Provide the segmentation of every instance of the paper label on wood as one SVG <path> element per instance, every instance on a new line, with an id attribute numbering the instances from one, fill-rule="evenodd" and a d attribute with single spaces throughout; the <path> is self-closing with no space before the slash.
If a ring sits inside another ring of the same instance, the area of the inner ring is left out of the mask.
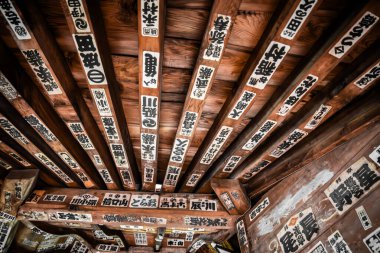
<path id="1" fill-rule="evenodd" d="M 53 172 L 66 183 L 73 183 L 73 180 L 67 175 L 54 163 L 44 154 L 42 153 L 35 153 L 34 156 L 36 156 L 38 159 L 40 161 Z"/>
<path id="2" fill-rule="evenodd" d="M 82 0 L 78 0 L 74 1 L 70 0 L 65 1 L 68 7 L 70 15 L 73 21 L 73 22 L 76 32 L 81 33 L 87 33 L 91 32 L 91 31 L 84 8 Z"/>
<path id="3" fill-rule="evenodd" d="M 79 142 L 83 149 L 87 150 L 91 150 L 95 149 L 89 137 L 85 131 L 81 122 L 75 122 L 71 123 L 67 123 L 68 126 L 72 133 L 76 138 L 78 142 Z"/>
<path id="4" fill-rule="evenodd" d="M 308 253 L 328 253 L 325 247 L 321 241 L 319 241 L 314 247 L 307 252 Z"/>
<path id="5" fill-rule="evenodd" d="M 55 95 L 62 94 L 62 92 L 50 70 L 45 63 L 37 49 L 31 49 L 27 50 L 22 50 L 22 52 L 24 56 L 30 67 L 33 71 L 37 77 L 37 79 L 44 88 L 49 95 Z"/>
<path id="6" fill-rule="evenodd" d="M 310 74 L 304 79 L 298 85 L 284 102 L 277 113 L 278 115 L 283 116 L 287 115 L 291 110 L 301 99 L 314 85 L 318 80 L 318 77 Z"/>
<path id="7" fill-rule="evenodd" d="M 211 144 L 208 148 L 201 161 L 199 162 L 202 164 L 211 164 L 211 163 L 224 144 L 226 140 L 227 140 L 233 129 L 232 127 L 224 126 L 222 126 L 218 133 Z"/>
<path id="8" fill-rule="evenodd" d="M 47 194 L 45 195 L 44 196 L 43 201 L 62 202 L 65 202 L 67 196 L 66 195 L 52 194 Z"/>
<path id="9" fill-rule="evenodd" d="M 228 118 L 235 120 L 238 120 L 240 117 L 249 106 L 250 104 L 253 100 L 256 95 L 255 93 L 246 90 L 245 89 L 237 102 L 236 102 L 234 106 L 230 112 L 228 116 Z"/>
<path id="10" fill-rule="evenodd" d="M 141 120 L 142 128 L 151 129 L 157 129 L 158 125 L 158 110 L 159 112 L 158 104 L 159 102 L 158 97 L 154 96 L 141 95 Z"/>
<path id="11" fill-rule="evenodd" d="M 194 112 L 186 111 L 181 126 L 180 132 L 179 134 L 183 136 L 191 136 L 193 132 L 198 117 L 198 113 Z"/>
<path id="12" fill-rule="evenodd" d="M 328 237 L 328 241 L 331 246 L 331 247 L 335 253 L 339 253 L 343 252 L 348 253 L 352 253 L 352 252 L 349 247 L 345 240 L 343 238 L 341 234 L 337 229 L 335 232 Z"/>
<path id="13" fill-rule="evenodd" d="M 156 159 L 157 138 L 157 134 L 141 133 L 141 158 L 142 160 L 146 160 L 155 161 Z"/>
<path id="14" fill-rule="evenodd" d="M 117 245 L 101 244 L 100 243 L 97 247 L 98 250 L 109 252 L 118 252 L 120 249 L 121 248 Z"/>
<path id="15" fill-rule="evenodd" d="M 141 11 L 140 9 L 141 15 L 141 30 L 142 36 L 149 37 L 158 37 L 159 35 L 159 0 L 141 0 Z"/>
<path id="16" fill-rule="evenodd" d="M 178 239 L 168 238 L 167 241 L 167 246 L 172 247 L 184 247 L 184 239 Z"/>
<path id="17" fill-rule="evenodd" d="M 76 241 L 75 242 L 72 247 L 70 251 L 70 253 L 88 253 L 89 251 L 88 247 L 84 244 L 80 243 L 82 242 Z"/>
<path id="18" fill-rule="evenodd" d="M 31 166 L 31 164 L 22 158 L 22 157 L 15 153 L 9 153 L 9 155 L 23 165 L 27 167 L 30 166 Z"/>
<path id="19" fill-rule="evenodd" d="M 196 185 L 198 181 L 201 177 L 203 175 L 199 174 L 192 174 L 188 181 L 187 180 L 186 186 L 188 186 L 192 187 Z"/>
<path id="20" fill-rule="evenodd" d="M 378 63 L 364 74 L 354 82 L 355 85 L 360 88 L 363 89 L 370 85 L 375 80 L 380 76 L 380 62 Z"/>
<path id="21" fill-rule="evenodd" d="M 184 161 L 186 152 L 189 145 L 189 140 L 187 139 L 180 138 L 176 138 L 173 145 L 172 152 L 170 158 L 170 162 L 179 163 L 183 163 Z"/>
<path id="22" fill-rule="evenodd" d="M 216 200 L 202 199 L 190 199 L 190 210 L 199 211 L 217 211 L 217 202 Z"/>
<path id="23" fill-rule="evenodd" d="M 332 107 L 327 105 L 321 104 L 321 105 L 317 111 L 314 114 L 310 120 L 306 125 L 304 128 L 307 129 L 312 129 L 316 128 L 327 114 L 331 109 Z"/>
<path id="24" fill-rule="evenodd" d="M 152 194 L 132 194 L 130 202 L 130 208 L 158 208 L 159 196 L 160 195 Z"/>
<path id="25" fill-rule="evenodd" d="M 301 1 L 300 1 L 297 7 L 293 13 L 287 24 L 281 33 L 281 37 L 287 39 L 292 40 L 300 29 L 302 25 L 309 15 L 313 9 L 317 2 L 317 0 L 303 0 Z"/>
<path id="26" fill-rule="evenodd" d="M 195 232 L 189 231 L 191 232 L 186 232 L 185 242 L 186 241 L 193 241 L 194 233 Z"/>
<path id="27" fill-rule="evenodd" d="M 324 192 L 327 196 L 332 204 L 340 215 L 347 211 L 351 207 L 360 199 L 366 195 L 374 189 L 380 184 L 380 175 L 378 171 L 377 173 L 376 167 L 373 163 L 369 162 L 365 157 L 363 157 L 353 164 L 347 169 L 342 172 L 330 185 Z"/>
<path id="28" fill-rule="evenodd" d="M 120 170 L 121 177 L 123 181 L 123 184 L 126 185 L 131 185 L 129 186 L 133 185 L 133 182 L 130 171 L 127 169 L 124 169 Z"/>
<path id="29" fill-rule="evenodd" d="M 104 182 L 107 184 L 113 183 L 112 177 L 111 176 L 108 170 L 106 169 L 101 169 L 99 170 L 98 170 Z"/>
<path id="30" fill-rule="evenodd" d="M 379 167 L 380 165 L 380 144 L 369 156 Z"/>
<path id="31" fill-rule="evenodd" d="M 257 132 L 246 142 L 242 148 L 243 150 L 247 150 L 249 151 L 253 150 L 262 139 L 272 130 L 277 123 L 276 121 L 270 120 L 266 120 Z"/>
<path id="32" fill-rule="evenodd" d="M 337 58 L 341 58 L 348 51 L 376 24 L 379 19 L 379 17 L 372 13 L 368 11 L 363 14 L 363 15 L 351 28 L 331 49 L 328 53 Z"/>
<path id="33" fill-rule="evenodd" d="M 220 14 L 219 13 L 212 24 L 212 28 L 210 30 L 208 38 L 208 45 L 204 51 L 203 58 L 207 60 L 219 61 L 221 57 L 224 48 L 225 40 L 226 37 L 230 26 L 232 21 L 230 16 Z"/>
<path id="34" fill-rule="evenodd" d="M 12 168 L 13 167 L 6 162 L 0 159 L 0 166 L 8 170 Z"/>
<path id="35" fill-rule="evenodd" d="M 117 167 L 125 168 L 129 168 L 129 164 L 125 151 L 124 146 L 121 144 L 111 143 L 110 146 L 112 155 L 114 159 L 115 163 Z"/>
<path id="36" fill-rule="evenodd" d="M 80 168 L 79 165 L 73 157 L 71 157 L 69 153 L 63 152 L 59 152 L 58 154 L 71 169 L 78 169 Z"/>
<path id="37" fill-rule="evenodd" d="M 19 94 L 17 91 L 14 87 L 9 81 L 3 74 L 0 70 L 0 92 L 10 101 L 11 101 L 21 96 Z"/>
<path id="38" fill-rule="evenodd" d="M 360 206 L 355 209 L 361 223 L 365 231 L 372 227 L 372 223 L 368 215 L 363 206 Z"/>
<path id="39" fill-rule="evenodd" d="M 204 65 L 199 65 L 195 79 L 192 89 L 190 97 L 194 99 L 203 100 L 204 100 L 208 90 L 215 68 Z"/>
<path id="40" fill-rule="evenodd" d="M 118 131 L 116 125 L 115 126 L 115 121 L 113 117 L 101 117 L 101 120 L 107 136 L 109 141 L 118 141 L 119 139 Z"/>
<path id="41" fill-rule="evenodd" d="M 105 193 L 101 205 L 103 206 L 122 207 L 128 207 L 129 202 L 131 195 L 131 194 L 110 193 L 109 193 Z"/>
<path id="42" fill-rule="evenodd" d="M 88 222 L 92 222 L 92 215 L 90 214 L 82 213 L 64 212 L 56 212 L 56 214 L 49 217 L 49 220 L 52 221 L 56 220 L 61 221 L 73 221 Z"/>
<path id="43" fill-rule="evenodd" d="M 220 195 L 220 198 L 225 207 L 228 211 L 235 209 L 235 206 L 230 197 L 228 193 L 229 192 L 225 192 Z"/>
<path id="44" fill-rule="evenodd" d="M 92 88 L 91 91 L 100 116 L 112 116 L 112 113 L 111 108 L 108 101 L 105 89 L 101 88 Z"/>
<path id="45" fill-rule="evenodd" d="M 168 166 L 168 169 L 167 167 L 164 183 L 164 185 L 171 186 L 176 186 L 181 170 L 181 168 L 180 167 L 172 166 Z"/>
<path id="46" fill-rule="evenodd" d="M 94 35 L 92 34 L 73 34 L 74 41 L 83 67 L 89 84 L 94 85 L 107 84 L 107 82 L 102 63 L 98 50 Z M 108 114 L 104 116 L 109 116 Z"/>
<path id="47" fill-rule="evenodd" d="M 209 227 L 225 227 L 229 224 L 227 224 L 228 220 L 225 218 L 219 217 L 221 218 L 210 218 L 200 217 L 190 216 L 186 216 L 184 219 L 184 224 L 188 226 L 192 226 Z"/>
<path id="48" fill-rule="evenodd" d="M 142 86 L 145 88 L 157 88 L 159 80 L 158 79 L 159 69 L 160 53 L 156 52 L 147 51 L 143 51 L 143 71 L 142 82 L 143 80 Z"/>
<path id="49" fill-rule="evenodd" d="M 282 143 L 277 146 L 277 148 L 270 153 L 270 156 L 277 158 L 278 158 L 288 151 L 290 149 L 297 143 L 303 139 L 308 133 L 304 131 L 299 129 L 295 129 Z"/>
<path id="50" fill-rule="evenodd" d="M 187 209 L 187 199 L 183 197 L 165 196 L 161 196 L 160 199 L 160 203 L 159 208 L 164 208 L 183 209 Z"/>
<path id="51" fill-rule="evenodd" d="M 244 173 L 242 177 L 247 180 L 249 179 L 256 174 L 269 165 L 271 162 L 267 160 L 263 160 L 261 161 L 251 169 L 248 172 Z"/>
<path id="52" fill-rule="evenodd" d="M 83 194 L 79 195 L 73 196 L 72 200 L 70 201 L 70 205 L 75 205 L 92 206 L 96 206 L 98 202 L 99 198 L 93 195 L 89 194 Z"/>
<path id="53" fill-rule="evenodd" d="M 31 36 L 28 31 L 23 21 L 14 6 L 11 0 L 2 0 L 0 6 L 0 10 L 11 29 L 16 36 L 18 40 L 24 40 L 31 39 Z"/>
<path id="54" fill-rule="evenodd" d="M 227 162 L 224 168 L 223 167 L 223 172 L 230 173 L 233 171 L 233 170 L 237 165 L 241 159 L 241 156 L 231 156 Z"/>
<path id="55" fill-rule="evenodd" d="M 53 141 L 57 141 L 57 139 L 55 136 L 46 125 L 44 125 L 42 121 L 35 115 L 31 114 L 32 115 L 26 116 L 23 118 L 47 141 L 49 142 Z"/>
<path id="56" fill-rule="evenodd" d="M 380 227 L 378 227 L 378 228 L 366 237 L 363 240 L 364 244 L 367 246 L 368 250 L 372 253 L 378 253 L 380 249 Z"/>
<path id="57" fill-rule="evenodd" d="M 242 252 L 243 253 L 248 253 L 249 251 L 249 244 L 248 240 L 244 223 L 244 220 L 241 220 L 236 223 L 237 232 L 237 236 L 240 248 L 241 248 Z"/>
<path id="58" fill-rule="evenodd" d="M 263 201 L 254 208 L 249 214 L 250 221 L 252 221 L 262 212 L 269 206 L 270 202 L 268 197 L 266 197 Z"/>
<path id="59" fill-rule="evenodd" d="M 294 252 L 298 252 L 308 244 L 312 240 L 316 237 L 319 229 L 317 221 L 315 217 L 311 208 L 307 208 L 307 209 L 291 217 L 277 235 L 279 241 L 283 252 L 285 253 Z"/>
<path id="60" fill-rule="evenodd" d="M 190 253 L 194 253 L 200 248 L 207 243 L 204 240 L 200 239 L 198 240 L 192 244 L 189 250 Z"/>
<path id="61" fill-rule="evenodd" d="M 259 62 L 252 73 L 248 81 L 247 80 L 247 85 L 258 89 L 264 89 L 267 84 L 289 50 L 291 46 L 274 41 L 272 41 L 261 58 Z"/>
<path id="62" fill-rule="evenodd" d="M 12 123 L 7 119 L 4 117 L 0 117 L 0 127 L 9 135 L 15 140 L 19 142 L 21 144 L 29 144 L 30 142 Z"/>
<path id="63" fill-rule="evenodd" d="M 147 234 L 145 233 L 134 233 L 135 243 L 137 245 L 148 245 L 147 242 Z"/>

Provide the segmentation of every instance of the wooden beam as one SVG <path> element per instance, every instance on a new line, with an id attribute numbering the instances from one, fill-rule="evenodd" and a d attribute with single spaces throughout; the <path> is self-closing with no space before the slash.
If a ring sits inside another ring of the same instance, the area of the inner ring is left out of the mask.
<path id="1" fill-rule="evenodd" d="M 201 146 L 198 150 L 185 174 L 178 190 L 182 192 L 191 192 L 197 184 L 199 180 L 207 171 L 223 149 L 224 145 L 230 141 L 229 138 L 235 127 L 239 125 L 242 120 L 251 107 L 255 97 L 261 94 L 279 65 L 286 56 L 294 42 L 293 38 L 297 36 L 297 32 L 304 26 L 310 16 L 310 12 L 320 3 L 315 1 L 306 5 L 301 5 L 302 1 L 297 0 L 279 5 L 277 10 L 274 14 L 265 31 L 259 44 L 244 68 L 238 82 L 238 87 L 235 93 L 231 95 L 218 115 Z M 296 32 L 291 33 L 287 27 L 297 9 L 301 7 L 305 9 L 300 11 L 306 15 L 302 17 L 302 23 L 296 28 Z M 265 63 L 269 63 L 272 66 L 269 70 L 264 67 Z"/>
<path id="2" fill-rule="evenodd" d="M 240 173 L 236 167 L 240 164 L 244 164 L 245 159 L 252 153 L 257 154 L 256 150 L 273 132 L 281 127 L 286 128 L 281 124 L 291 118 L 298 117 L 291 114 L 303 97 L 317 87 L 324 87 L 323 81 L 331 71 L 344 59 L 341 54 L 339 58 L 331 54 L 331 50 L 335 48 L 335 45 L 345 37 L 347 32 L 354 24 L 358 23 L 366 17 L 368 10 L 377 15 L 377 8 L 374 1 L 366 6 L 353 17 L 349 16 L 335 29 L 333 34 L 328 33 L 328 39 L 322 37 L 320 47 L 312 53 L 310 57 L 306 57 L 306 63 L 302 62 L 299 67 L 292 73 L 284 83 L 291 83 L 285 87 L 280 88 L 255 118 L 238 137 L 234 142 L 214 164 L 211 170 L 204 179 L 201 186 L 205 186 L 201 192 L 207 189 L 207 185 L 212 176 L 223 178 L 230 176 L 232 178 L 238 178 L 245 182 L 257 173 L 257 168 L 263 169 L 281 155 L 287 151 L 290 147 L 277 154 L 271 154 L 256 162 L 254 172 L 247 170 Z M 276 140 L 273 150 L 288 138 L 294 138 L 291 145 L 293 146 L 316 127 L 308 128 L 307 123 L 300 128 L 299 123 L 305 123 L 301 120 L 294 123 L 299 128 L 295 128 L 289 124 L 285 137 L 281 135 L 280 140 Z M 345 105 L 346 103 L 334 105 L 332 110 L 330 105 L 323 105 L 322 101 L 312 100 L 305 105 L 316 103 L 317 108 L 311 108 L 313 113 L 319 110 L 325 110 L 325 118 L 330 116 Z M 372 24 L 363 32 L 360 39 L 364 37 L 369 30 L 376 24 L 376 19 Z M 308 116 L 303 120 L 309 120 L 311 112 L 306 115 L 298 114 L 299 119 Z M 358 95 L 364 90 L 358 87 L 355 94 Z M 345 50 L 345 54 L 354 48 L 355 43 L 349 48 Z M 335 86 L 335 83 L 330 83 L 331 86 Z"/>
<path id="3" fill-rule="evenodd" d="M 19 216 L 29 220 L 36 220 L 62 223 L 67 222 L 93 224 L 107 224 L 107 227 L 116 229 L 125 228 L 136 226 L 147 226 L 156 228 L 164 226 L 177 229 L 182 228 L 201 228 L 210 231 L 223 230 L 232 228 L 237 216 L 229 215 L 216 197 L 212 195 L 164 194 L 121 192 L 96 190 L 50 188 L 52 189 L 46 189 L 42 197 L 34 203 L 27 203 L 22 206 L 19 212 Z"/>
<path id="4" fill-rule="evenodd" d="M 12 115 L 13 108 L 9 108 L 13 105 L 18 112 L 25 120 L 35 130 L 35 134 L 39 135 L 45 142 L 66 164 L 75 174 L 82 182 L 86 188 L 99 188 L 93 180 L 78 163 L 62 144 L 59 140 L 46 125 L 36 113 L 20 95 L 19 95 L 14 87 L 2 73 L 0 70 L 0 78 L 5 82 L 3 88 L 5 89 L 0 89 L 0 92 L 4 95 L 0 96 L 1 110 L 3 111 L 4 115 L 11 119 L 13 118 Z M 8 92 L 2 92 L 6 90 L 16 92 L 10 96 Z M 7 99 L 9 101 L 4 101 Z"/>
<path id="5" fill-rule="evenodd" d="M 67 166 L 47 145 L 37 133 L 35 133 L 33 128 L 23 121 L 20 116 L 14 121 L 18 126 L 22 126 L 25 134 L 27 132 L 28 138 L 24 136 L 18 128 L 14 125 L 5 117 L 0 113 L 0 126 L 5 132 L 22 146 L 30 153 L 38 159 L 49 171 L 57 176 L 69 187 L 79 187 L 80 183 L 79 179 L 77 179 L 75 175 Z M 38 143 L 39 148 L 33 143 Z M 1 106 L 4 103 L 0 103 Z"/>
<path id="6" fill-rule="evenodd" d="M 13 153 L 26 161 L 32 165 L 24 168 L 36 168 L 40 169 L 39 177 L 41 178 L 42 182 L 48 186 L 53 187 L 63 187 L 64 185 L 58 176 L 54 174 L 47 170 L 45 166 L 39 161 L 30 153 L 26 150 L 7 134 L 4 130 L 0 129 L 0 148 L 2 153 L 1 157 L 15 169 L 22 168 L 26 162 L 22 163 L 18 162 L 18 158 L 16 163 Z"/>
<path id="7" fill-rule="evenodd" d="M 280 151 L 279 147 L 284 146 L 284 143 L 288 143 L 290 138 L 296 132 L 305 133 L 306 136 L 318 127 L 319 123 L 324 121 L 333 116 L 338 111 L 346 105 L 356 97 L 367 91 L 362 88 L 359 88 L 356 84 L 364 76 L 374 70 L 380 68 L 378 60 L 368 68 L 360 75 L 351 82 L 343 89 L 333 97 L 330 99 L 313 100 L 309 101 L 318 107 L 305 114 L 296 121 L 298 122 L 290 122 L 284 126 L 284 130 L 278 132 L 275 136 L 277 137 L 276 141 L 268 142 L 257 152 L 248 158 L 245 163 L 238 167 L 231 175 L 232 178 L 240 178 L 243 182 L 247 182 L 251 178 L 267 166 L 262 167 L 258 165 L 264 161 L 268 161 L 266 164 L 268 165 L 276 160 L 284 153 L 296 146 L 296 143 L 287 148 Z M 274 154 L 281 151 L 281 155 Z M 366 88 L 373 84 L 373 82 L 366 87 Z"/>
<path id="8" fill-rule="evenodd" d="M 218 179 L 214 178 L 211 183 L 212 188 L 222 204 L 227 211 L 232 215 L 242 215 L 251 207 L 251 203 L 249 198 L 242 184 L 238 180 L 230 179 Z"/>
<path id="9" fill-rule="evenodd" d="M 378 99 L 376 95 L 380 90 L 380 86 L 371 91 L 368 95 L 364 96 L 359 100 L 351 104 L 342 111 L 338 112 L 334 117 L 318 128 L 305 139 L 296 149 L 289 151 L 288 156 L 278 160 L 266 170 L 251 179 L 247 184 L 247 191 L 251 198 L 258 196 L 263 192 L 308 164 L 317 159 L 351 139 L 364 132 L 368 131 L 380 123 L 380 119 L 379 115 L 380 111 L 380 105 L 376 102 Z"/>
<path id="10" fill-rule="evenodd" d="M 136 190 L 140 183 L 140 179 L 135 159 L 123 108 L 121 101 L 119 84 L 116 79 L 106 37 L 106 33 L 98 1 L 91 1 L 89 5 L 84 1 L 73 2 L 65 0 L 61 0 L 61 2 L 68 26 L 72 35 L 82 67 L 92 98 L 93 103 L 98 110 L 98 114 L 92 115 L 101 122 L 101 130 L 106 140 L 111 153 L 113 157 L 120 176 L 122 179 L 124 189 L 131 190 Z"/>
<path id="11" fill-rule="evenodd" d="M 22 22 L 26 27 L 30 38 L 19 40 L 12 31 L 12 37 L 19 48 L 25 60 L 23 66 L 52 105 L 57 109 L 59 105 L 66 104 L 65 111 L 57 110 L 60 116 L 69 127 L 75 137 L 91 158 L 92 162 L 101 175 L 106 175 L 102 177 L 109 189 L 117 189 L 121 184 L 116 172 L 116 168 L 110 153 L 100 131 L 87 106 L 64 58 L 54 38 L 50 33 L 45 21 L 35 3 L 16 1 L 12 3 Z"/>
<path id="12" fill-rule="evenodd" d="M 295 173 L 274 187 L 259 200 L 259 204 L 255 206 L 244 215 L 244 221 L 246 230 L 247 240 L 251 251 L 259 252 L 278 251 L 287 247 L 286 236 L 292 236 L 296 225 L 301 226 L 303 223 L 302 231 L 296 238 L 304 238 L 302 246 L 297 239 L 291 246 L 300 250 L 313 246 L 320 240 L 320 236 L 326 233 L 330 235 L 335 231 L 331 228 L 338 226 L 345 235 L 351 234 L 362 239 L 377 228 L 380 224 L 378 213 L 380 206 L 373 204 L 379 196 L 380 177 L 379 166 L 376 162 L 380 154 L 375 152 L 379 148 L 380 134 L 380 124 L 374 128 L 365 132 L 309 164 L 301 171 Z M 354 209 L 361 206 L 366 210 L 373 227 L 367 231 L 363 230 L 359 217 Z M 365 245 L 354 240 L 345 240 L 353 252 L 363 252 Z M 342 193 L 338 189 L 344 187 L 349 194 L 340 199 Z M 307 223 L 312 226 L 306 226 L 305 217 L 309 219 Z M 323 239 L 322 243 L 326 246 L 328 242 Z M 358 187 L 353 189 L 348 186 L 353 185 Z M 362 177 L 360 175 L 371 175 L 370 178 L 366 176 Z M 261 204 L 267 199 L 266 205 Z M 347 217 L 352 217 L 348 223 Z"/>
<path id="13" fill-rule="evenodd" d="M 207 28 L 204 34 L 197 61 L 194 67 L 194 69 L 179 123 L 170 156 L 163 184 L 163 191 L 170 192 L 174 191 L 180 176 L 186 157 L 187 151 L 191 144 L 196 129 L 203 110 L 204 103 L 208 93 L 211 89 L 213 83 L 224 52 L 225 47 L 231 34 L 232 27 L 240 5 L 241 0 L 219 0 L 214 2 L 213 6 L 210 13 Z"/>
<path id="14" fill-rule="evenodd" d="M 157 167 L 159 140 L 160 107 L 161 101 L 162 73 L 163 49 L 166 7 L 165 6 L 166 2 L 162 0 L 156 0 L 150 1 L 146 0 L 138 1 L 138 14 L 139 62 L 139 93 L 140 127 L 140 156 L 141 162 L 140 166 L 142 178 L 142 189 L 146 191 L 154 191 L 157 178 Z"/>

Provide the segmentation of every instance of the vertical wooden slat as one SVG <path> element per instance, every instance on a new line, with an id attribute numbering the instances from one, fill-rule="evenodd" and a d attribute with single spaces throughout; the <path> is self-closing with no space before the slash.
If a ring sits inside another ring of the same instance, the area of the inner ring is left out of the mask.
<path id="1" fill-rule="evenodd" d="M 223 55 L 227 43 L 230 36 L 233 24 L 241 1 L 237 0 L 230 1 L 228 0 L 215 0 L 209 16 L 209 20 L 199 52 L 199 55 L 197 60 L 189 87 L 178 128 L 176 133 L 163 184 L 163 191 L 170 192 L 174 191 L 181 173 L 186 157 L 187 151 L 191 144 L 195 131 L 200 119 L 207 94 L 211 88 Z"/>

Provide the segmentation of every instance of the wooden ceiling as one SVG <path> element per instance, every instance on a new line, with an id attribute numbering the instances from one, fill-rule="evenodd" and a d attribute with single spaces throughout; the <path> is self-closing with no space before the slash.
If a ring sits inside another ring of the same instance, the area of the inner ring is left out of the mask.
<path id="1" fill-rule="evenodd" d="M 50 1 L 0 0 L 1 17 L 0 36 L 0 164 L 3 176 L 7 169 L 39 168 L 39 186 L 154 192 L 160 183 L 164 193 L 214 193 L 210 183 L 214 179 L 239 179 L 252 199 L 259 196 L 283 179 L 365 129 L 380 112 L 378 102 L 380 63 L 380 1 L 314 0 L 190 0 L 126 0 L 88 1 L 70 0 Z M 348 113 L 357 117 L 346 119 Z"/>
<path id="2" fill-rule="evenodd" d="M 212 177 L 238 178 L 245 183 L 255 174 L 248 170 L 276 161 L 279 155 L 269 155 L 293 130 L 306 122 L 323 102 L 335 105 L 322 121 L 330 117 L 355 98 L 368 90 L 349 84 L 377 63 L 379 26 L 374 18 L 380 6 L 374 1 L 357 3 L 337 0 L 307 2 L 304 7 L 297 1 L 174 1 L 160 2 L 156 24 L 157 36 L 143 36 L 144 27 L 138 27 L 140 21 L 137 1 L 101 1 L 82 6 L 88 27 L 81 30 L 74 24 L 69 5 L 64 1 L 59 5 L 53 1 L 15 1 L 14 6 L 19 14 L 18 21 L 24 25 L 30 39 L 19 39 L 5 18 L 1 28 L 2 48 L 2 73 L 19 92 L 22 98 L 2 104 L 3 115 L 31 140 L 32 144 L 22 146 L 29 153 L 34 154 L 40 149 L 74 181 L 65 185 L 72 187 L 102 188 L 153 191 L 156 183 L 163 184 L 163 191 L 195 192 L 211 193 L 209 182 Z M 83 68 L 78 52 L 74 34 L 97 40 L 94 45 L 101 64 L 95 67 L 95 72 L 101 70 L 107 80 L 101 80 L 100 85 L 85 76 L 92 68 Z M 145 88 L 143 84 L 143 51 L 159 52 L 157 74 L 153 79 L 157 88 Z M 51 131 L 56 140 L 43 139 L 20 118 L 20 113 L 24 118 L 35 114 Z M 332 55 L 330 51 L 360 19 L 370 24 L 358 24 L 360 30 L 340 55 Z M 58 87 L 49 93 L 42 87 L 36 66 L 49 71 Z M 211 71 L 208 80 L 203 79 L 203 95 L 191 97 L 193 85 L 196 89 L 202 81 L 197 74 L 198 69 Z M 73 170 L 55 154 L 64 152 L 76 160 L 81 168 Z M 147 159 L 148 151 L 141 153 L 141 138 L 156 137 L 156 146 L 145 147 L 153 156 Z M 157 118 L 141 118 L 140 110 L 149 110 L 149 102 L 156 106 Z M 111 152 L 125 149 L 124 164 L 114 163 Z M 174 171 L 182 170 L 178 181 L 164 182 L 169 168 Z M 207 58 L 206 51 L 215 45 L 222 45 L 219 57 Z M 109 106 L 97 107 L 93 97 L 107 94 Z M 93 148 L 82 148 L 74 138 L 88 138 Z M 42 59 L 41 64 L 26 61 L 37 51 Z M 81 132 L 70 134 L 64 123 L 81 128 Z M 254 143 L 247 143 L 255 134 L 261 144 L 267 144 L 264 149 Z M 108 122 L 115 132 L 108 137 L 103 122 Z M 90 179 L 83 185 L 72 172 Z M 314 126 L 294 133 L 302 136 L 312 131 Z M 4 141 L 2 152 L 15 145 Z M 270 131 L 260 133 L 260 129 L 266 123 Z M 306 107 L 311 111 L 306 116 L 299 111 Z M 262 71 L 266 63 L 267 75 L 253 74 Z M 330 98 L 331 94 L 348 97 L 344 99 Z M 28 154 L 34 165 L 43 166 Z M 144 125 L 146 120 L 153 122 L 153 127 Z M 101 159 L 102 166 L 95 161 L 94 155 Z M 181 127 L 185 118 L 191 120 L 185 122 L 187 129 Z M 365 11 L 370 11 L 367 22 Z M 102 180 L 100 173 L 109 179 Z M 152 98 L 141 96 L 156 96 L 158 100 Z M 228 137 L 218 139 L 218 134 Z M 260 79 L 255 85 L 254 78 Z"/>

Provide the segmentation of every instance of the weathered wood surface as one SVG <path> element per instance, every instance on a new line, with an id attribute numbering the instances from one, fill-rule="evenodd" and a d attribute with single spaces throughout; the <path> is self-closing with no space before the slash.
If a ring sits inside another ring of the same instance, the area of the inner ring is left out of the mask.
<path id="1" fill-rule="evenodd" d="M 380 117 L 380 107 L 376 93 L 380 90 L 378 86 L 374 91 L 347 107 L 336 115 L 333 120 L 328 121 L 315 131 L 308 136 L 300 146 L 294 150 L 290 151 L 288 156 L 281 159 L 271 167 L 261 173 L 256 177 L 252 178 L 247 184 L 247 190 L 251 198 L 257 196 L 266 189 L 268 189 L 278 182 L 299 170 L 299 169 L 338 147 L 358 135 L 370 130 L 379 125 Z"/>
<path id="2" fill-rule="evenodd" d="M 317 221 L 319 229 L 316 236 L 312 238 L 310 245 L 319 240 L 319 236 L 324 233 L 331 234 L 334 230 L 335 224 L 340 224 L 348 233 L 359 233 L 362 239 L 366 233 L 359 232 L 357 224 L 352 228 L 350 223 L 342 223 L 342 218 L 346 218 L 351 213 L 356 213 L 354 209 L 360 205 L 364 205 L 368 214 L 377 213 L 379 209 L 379 205 L 366 205 L 377 198 L 379 193 L 377 184 L 367 190 L 369 195 L 362 196 L 355 204 L 350 205 L 350 202 L 346 202 L 350 209 L 340 216 L 323 191 L 332 184 L 337 176 L 363 157 L 373 164 L 373 161 L 367 156 L 378 146 L 380 139 L 379 131 L 380 127 L 379 125 L 370 131 L 360 135 L 331 152 L 316 160 L 280 183 L 270 192 L 264 195 L 258 203 L 265 198 L 269 197 L 269 205 L 265 208 L 251 221 L 249 217 L 251 211 L 255 209 L 256 205 L 249 211 L 245 214 L 244 219 L 251 249 L 253 251 L 271 251 L 280 250 L 280 243 L 276 237 L 277 234 L 291 216 L 310 207 L 312 210 Z M 370 216 L 374 228 L 378 227 L 380 223 L 377 216 Z M 350 245 L 354 245 L 358 242 L 354 240 L 345 240 Z M 358 245 L 354 247 L 361 247 L 364 245 Z M 373 167 L 378 171 L 378 166 Z"/>

